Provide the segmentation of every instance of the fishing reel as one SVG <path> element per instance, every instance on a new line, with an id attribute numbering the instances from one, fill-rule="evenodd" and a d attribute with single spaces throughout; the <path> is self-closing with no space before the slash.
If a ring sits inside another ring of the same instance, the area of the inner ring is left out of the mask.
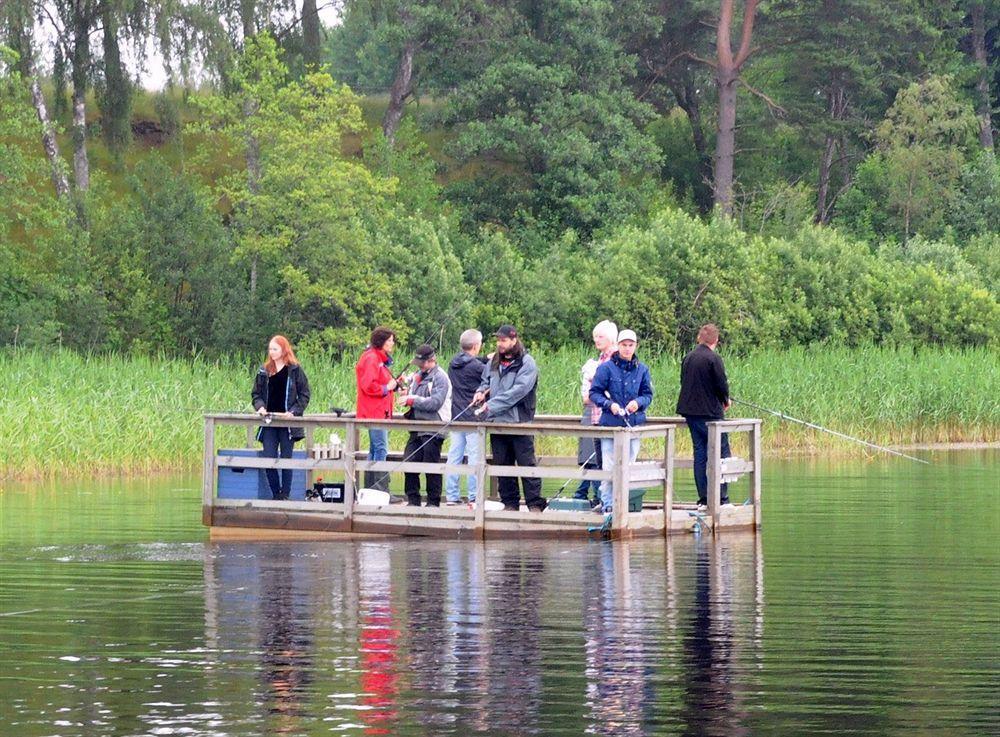
<path id="1" fill-rule="evenodd" d="M 408 394 L 410 390 L 415 373 L 407 374 L 404 372 L 395 378 L 397 385 L 394 391 L 401 394 Z"/>

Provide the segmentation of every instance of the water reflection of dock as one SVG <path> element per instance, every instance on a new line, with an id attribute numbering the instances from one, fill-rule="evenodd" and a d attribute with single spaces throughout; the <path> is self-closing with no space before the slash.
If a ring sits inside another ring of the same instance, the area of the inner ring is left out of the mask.
<path id="1" fill-rule="evenodd" d="M 313 724 L 338 729 L 359 728 L 366 734 L 513 734 L 538 733 L 641 735 L 668 732 L 699 734 L 741 734 L 749 731 L 751 719 L 743 694 L 758 687 L 764 617 L 762 556 L 756 535 L 731 535 L 717 538 L 697 536 L 629 544 L 555 545 L 548 543 L 501 544 L 350 542 L 335 545 L 221 544 L 211 546 L 205 560 L 206 635 L 220 689 L 247 708 L 246 719 L 274 733 L 308 732 Z"/>

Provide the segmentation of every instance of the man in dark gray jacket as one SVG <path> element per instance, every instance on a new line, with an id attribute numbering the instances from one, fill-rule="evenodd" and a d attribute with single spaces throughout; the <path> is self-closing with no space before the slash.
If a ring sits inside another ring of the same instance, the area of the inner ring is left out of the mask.
<path id="1" fill-rule="evenodd" d="M 412 379 L 410 393 L 401 399 L 401 403 L 409 408 L 405 415 L 410 419 L 435 421 L 446 425 L 451 417 L 451 386 L 448 376 L 437 364 L 435 348 L 425 344 L 418 347 L 413 362 L 419 369 Z M 404 453 L 404 459 L 414 462 L 440 463 L 444 435 L 429 429 L 411 432 Z M 442 483 L 442 475 L 427 473 L 426 506 L 440 506 Z M 410 506 L 420 506 L 420 494 L 419 473 L 404 473 L 404 490 Z"/>
<path id="2" fill-rule="evenodd" d="M 484 369 L 479 389 L 473 399 L 474 403 L 483 403 L 478 416 L 495 423 L 524 423 L 533 421 L 535 411 L 538 371 L 534 360 L 524 349 L 514 325 L 502 325 L 496 333 L 496 351 Z M 493 465 L 536 466 L 534 435 L 490 434 Z M 546 506 L 546 501 L 541 495 L 541 478 L 522 478 L 522 485 L 525 502 L 530 511 L 541 512 Z M 499 494 L 506 510 L 515 511 L 519 509 L 519 492 L 516 478 L 499 477 Z"/>

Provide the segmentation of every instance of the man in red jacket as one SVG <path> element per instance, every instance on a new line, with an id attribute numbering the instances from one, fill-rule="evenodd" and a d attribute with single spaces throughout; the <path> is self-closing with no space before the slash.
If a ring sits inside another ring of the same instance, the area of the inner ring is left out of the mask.
<path id="1" fill-rule="evenodd" d="M 362 354 L 355 368 L 357 391 L 356 417 L 360 419 L 392 419 L 395 393 L 398 383 L 389 368 L 392 364 L 391 354 L 395 347 L 395 334 L 389 327 L 377 326 L 370 336 L 370 344 Z M 388 453 L 388 429 L 369 428 L 369 460 L 385 461 Z M 388 473 L 366 471 L 364 477 L 365 488 L 376 488 L 388 491 L 389 484 Z"/>

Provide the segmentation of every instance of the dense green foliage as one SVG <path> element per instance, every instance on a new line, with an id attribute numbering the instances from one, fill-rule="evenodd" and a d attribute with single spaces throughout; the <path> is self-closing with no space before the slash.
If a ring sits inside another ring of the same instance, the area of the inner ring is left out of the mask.
<path id="1" fill-rule="evenodd" d="M 606 316 L 636 329 L 647 344 L 671 353 L 688 348 L 700 323 L 719 322 L 729 347 L 742 353 L 791 345 L 988 346 L 1000 345 L 997 256 L 1000 239 L 1000 166 L 982 137 L 993 99 L 1000 15 L 976 2 L 852 0 L 835 13 L 826 2 L 764 3 L 752 58 L 743 69 L 733 219 L 710 212 L 714 110 L 710 69 L 719 3 L 708 0 L 678 2 L 407 0 L 346 2 L 341 25 L 328 30 L 324 66 L 315 66 L 315 38 L 285 22 L 298 6 L 289 2 L 219 4 L 222 21 L 190 4 L 135 6 L 129 3 L 86 5 L 97 16 L 81 19 L 104 32 L 100 59 L 69 59 L 70 41 L 61 38 L 52 109 L 65 112 L 65 64 L 92 76 L 102 119 L 88 121 L 89 187 L 77 182 L 81 127 L 76 128 L 72 193 L 57 198 L 49 172 L 67 170 L 65 153 L 46 158 L 31 95 L 33 40 L 23 14 L 39 3 L 21 0 L 7 16 L 9 45 L 0 62 L 0 209 L 0 344 L 23 347 L 216 356 L 258 351 L 270 334 L 282 332 L 307 349 L 354 355 L 375 323 L 390 323 L 408 345 L 433 338 L 449 345 L 463 327 L 515 322 L 534 346 L 583 344 L 593 324 Z M 213 84 L 148 98 L 129 86 L 121 45 L 148 39 L 153 29 L 177 83 L 199 62 Z M 129 140 L 131 117 L 159 123 L 161 139 Z M 377 97 L 360 97 L 351 85 L 364 92 L 390 91 L 388 107 L 404 106 L 401 122 L 383 113 Z"/>
<path id="2" fill-rule="evenodd" d="M 25 432 L 12 433 L 0 449 L 0 473 L 25 475 L 192 468 L 200 461 L 203 412 L 247 412 L 256 360 L 215 360 L 112 355 L 85 356 L 69 351 L 42 352 L 19 350 L 0 353 L 0 371 L 6 378 L 0 404 L 0 420 L 6 427 L 25 427 Z M 993 352 L 985 349 L 901 349 L 812 347 L 760 352 L 741 358 L 725 354 L 735 397 L 881 443 L 1000 441 L 1000 408 L 995 389 L 1000 381 L 1000 370 Z M 579 414 L 579 368 L 588 356 L 582 349 L 535 352 L 540 369 L 539 412 L 550 414 Z M 319 353 L 301 354 L 313 390 L 309 413 L 325 412 L 332 406 L 354 407 L 353 361 Z M 834 447 L 844 452 L 858 452 L 858 446 L 765 416 L 765 446 L 769 452 Z M 669 355 L 643 356 L 651 365 L 656 396 L 651 411 L 658 416 L 673 416 L 679 381 L 678 357 Z M 543 442 L 543 452 L 572 454 L 576 447 L 568 438 Z M 230 427 L 219 440 L 224 445 L 243 445 L 246 434 Z M 732 416 L 760 416 L 750 408 L 735 406 Z M 688 440 L 681 434 L 680 453 L 689 452 Z M 403 433 L 393 439 L 393 448 L 403 447 Z"/>

